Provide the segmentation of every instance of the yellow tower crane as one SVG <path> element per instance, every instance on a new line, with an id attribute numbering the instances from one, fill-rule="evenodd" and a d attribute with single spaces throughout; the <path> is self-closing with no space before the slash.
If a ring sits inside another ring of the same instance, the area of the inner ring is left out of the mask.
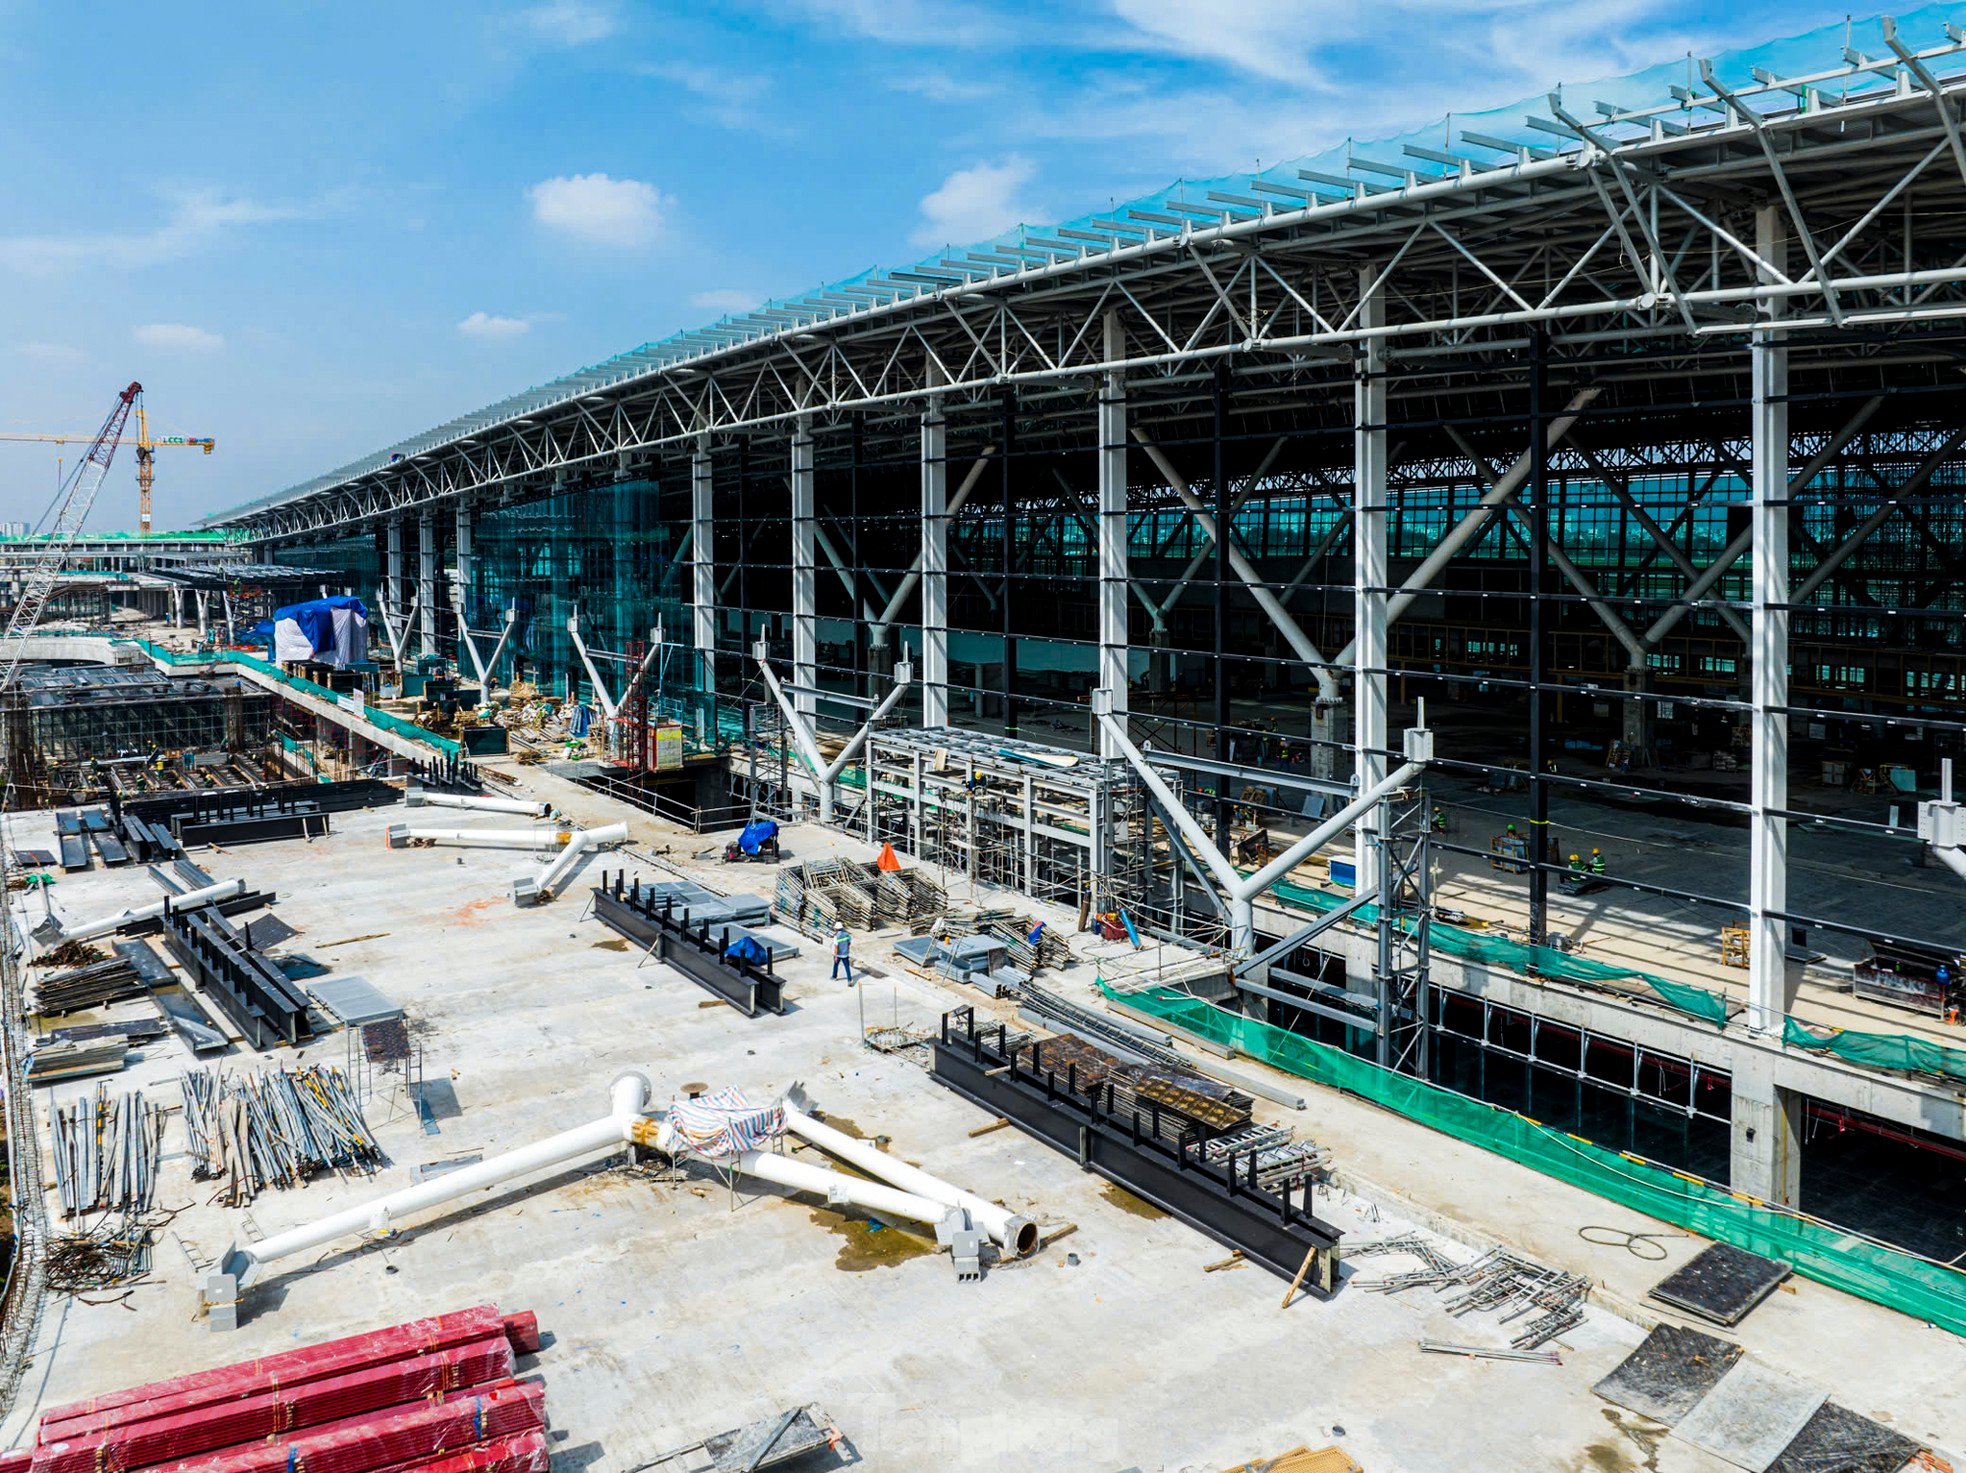
<path id="1" fill-rule="evenodd" d="M 152 496 L 154 481 L 154 452 L 161 448 L 198 448 L 208 455 L 215 449 L 215 438 L 168 435 L 153 438 L 148 434 L 147 413 L 139 397 L 136 407 L 137 431 L 135 442 L 139 491 L 139 532 L 146 535 L 152 531 Z M 46 433 L 0 432 L 0 441 L 56 443 L 92 443 L 97 437 L 92 433 Z"/>

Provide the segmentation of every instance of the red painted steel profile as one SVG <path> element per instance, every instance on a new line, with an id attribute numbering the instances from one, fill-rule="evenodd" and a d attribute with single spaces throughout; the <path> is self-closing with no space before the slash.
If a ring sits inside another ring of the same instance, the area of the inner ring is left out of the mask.
<path id="1" fill-rule="evenodd" d="M 43 1443 L 32 1458 L 31 1473 L 100 1473 L 106 1469 L 136 1469 L 179 1460 L 249 1442 L 381 1412 L 411 1402 L 439 1399 L 455 1392 L 511 1378 L 515 1358 L 510 1342 L 500 1334 L 429 1355 L 413 1357 L 290 1387 L 282 1386 L 228 1400 L 126 1422 L 96 1435 Z M 141 1410 L 159 1405 L 151 1401 L 131 1410 Z"/>
<path id="2" fill-rule="evenodd" d="M 402 1407 L 182 1461 L 151 1465 L 159 1473 L 380 1473 L 544 1429 L 544 1387 L 536 1382 L 507 1382 L 470 1390 L 440 1403 Z"/>
<path id="3" fill-rule="evenodd" d="M 134 1409 L 169 1397 L 178 1411 L 278 1386 L 292 1386 L 411 1356 L 429 1354 L 506 1331 L 505 1319 L 493 1305 L 483 1305 L 113 1392 L 53 1408 L 42 1416 L 39 1439 L 42 1443 L 98 1432 L 126 1421 L 144 1419 L 151 1413 Z M 534 1348 L 538 1344 L 535 1321 L 528 1327 Z"/>
<path id="4" fill-rule="evenodd" d="M 544 1430 L 539 1430 L 495 1442 L 461 1453 L 406 1466 L 400 1473 L 547 1473 L 550 1468 L 550 1454 Z"/>

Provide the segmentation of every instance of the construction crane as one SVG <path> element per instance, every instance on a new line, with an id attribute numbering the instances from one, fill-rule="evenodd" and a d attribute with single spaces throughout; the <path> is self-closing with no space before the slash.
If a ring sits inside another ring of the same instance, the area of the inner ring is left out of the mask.
<path id="1" fill-rule="evenodd" d="M 215 449 L 215 438 L 171 435 L 152 438 L 148 432 L 146 408 L 139 400 L 135 407 L 138 428 L 135 443 L 139 492 L 139 532 L 147 535 L 153 530 L 152 497 L 154 482 L 154 452 L 161 448 L 198 448 L 208 455 Z M 35 442 L 62 444 L 92 442 L 95 436 L 85 433 L 46 433 L 0 432 L 0 441 Z"/>
<path id="2" fill-rule="evenodd" d="M 73 544 L 84 525 L 108 470 L 142 385 L 134 381 L 123 391 L 62 489 L 44 542 L 30 554 L 27 569 L 4 639 L 4 665 L 0 667 L 0 697 L 10 689 L 17 677 L 24 647 L 23 636 L 36 625 L 67 564 Z"/>
<path id="3" fill-rule="evenodd" d="M 27 640 L 23 636 L 34 627 L 55 588 L 107 473 L 142 385 L 134 381 L 123 390 L 72 475 L 63 484 L 44 543 L 34 550 L 0 650 L 0 701 L 8 698 L 17 680 Z M 24 1030 L 23 968 L 25 949 L 17 946 L 10 882 L 21 867 L 8 831 L 0 824 L 0 1081 L 4 1081 L 4 1111 L 14 1179 L 35 1182 L 43 1180 L 37 1122 L 24 1070 L 29 1041 Z M 49 1232 L 43 1192 L 23 1192 L 15 1205 L 15 1253 L 4 1312 L 0 1312 L 0 1404 L 12 1404 L 33 1341 L 45 1293 Z M 10 793 L 0 788 L 0 812 L 10 807 Z M 6 783 L 14 764 L 8 754 Z"/>

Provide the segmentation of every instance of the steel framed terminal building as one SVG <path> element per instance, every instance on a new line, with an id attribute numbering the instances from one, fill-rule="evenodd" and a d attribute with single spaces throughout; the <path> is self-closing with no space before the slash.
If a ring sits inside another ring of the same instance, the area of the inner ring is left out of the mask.
<path id="1" fill-rule="evenodd" d="M 635 350 L 213 519 L 269 557 L 349 569 L 438 654 L 512 610 L 544 682 L 582 684 L 564 625 L 577 607 L 589 644 L 622 657 L 657 624 L 686 661 L 704 737 L 741 744 L 744 708 L 772 709 L 753 650 L 761 639 L 802 720 L 849 733 L 912 663 L 892 720 L 1088 751 L 1119 766 L 1136 746 L 1167 789 L 1150 910 L 1160 925 L 1264 958 L 1228 982 L 1266 1016 L 1592 1136 L 1949 1258 L 1966 1228 L 1966 1193 L 1919 1164 L 1962 1155 L 1962 1097 L 1950 1070 L 1850 1039 L 1954 1036 L 1949 1019 L 1849 994 L 1852 964 L 1883 974 L 1966 949 L 1941 771 L 1966 734 L 1966 517 L 1966 42 L 1935 8 L 1645 73 L 1151 198 L 855 278 Z M 1252 937 L 1193 833 L 1253 864 L 1398 767 L 1422 704 L 1435 747 L 1422 804 L 1362 824 L 1356 884 L 1388 899 L 1300 941 L 1306 917 L 1333 913 L 1298 875 L 1256 898 Z M 909 836 L 906 793 L 879 780 L 836 819 Z M 1910 1210 L 1881 1215 L 1865 1183 L 1901 1182 Z"/>

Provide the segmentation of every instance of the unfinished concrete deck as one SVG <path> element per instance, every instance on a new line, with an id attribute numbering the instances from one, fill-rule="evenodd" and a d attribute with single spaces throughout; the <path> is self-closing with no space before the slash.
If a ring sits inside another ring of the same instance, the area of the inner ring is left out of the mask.
<path id="1" fill-rule="evenodd" d="M 509 851 L 385 848 L 388 810 L 337 815 L 332 836 L 195 855 L 215 875 L 279 892 L 278 914 L 302 933 L 285 947 L 369 980 L 408 1009 L 430 1080 L 448 1081 L 457 1103 L 428 1136 L 403 1092 L 385 1077 L 368 1108 L 391 1163 L 381 1174 L 265 1193 L 246 1211 L 213 1206 L 190 1176 L 181 1122 L 170 1123 L 160 1203 L 179 1212 L 156 1249 L 154 1276 L 117 1303 L 50 1298 L 19 1402 L 0 1428 L 0 1441 L 17 1442 L 41 1405 L 482 1300 L 536 1311 L 550 1339 L 533 1368 L 546 1380 L 558 1469 L 624 1470 L 690 1439 L 811 1400 L 825 1407 L 868 1468 L 1213 1469 L 1306 1442 L 1340 1441 L 1367 1469 L 1705 1473 L 1728 1465 L 1598 1401 L 1589 1388 L 1641 1338 L 1643 1291 L 1700 1244 L 1673 1239 L 1665 1264 L 1579 1240 L 1583 1224 L 1659 1225 L 1367 1106 L 1300 1083 L 1311 1107 L 1277 1115 L 1332 1147 L 1359 1196 L 1335 1191 L 1319 1203 L 1360 1244 L 1420 1219 L 1473 1246 L 1499 1240 L 1605 1283 L 1610 1304 L 1564 1340 L 1561 1368 L 1442 1358 L 1417 1351 L 1419 1337 L 1506 1343 L 1495 1327 L 1448 1319 L 1427 1292 L 1391 1297 L 1359 1290 L 1387 1261 L 1364 1259 L 1335 1299 L 1278 1308 L 1284 1285 L 1255 1267 L 1205 1274 L 1225 1250 L 1011 1129 L 970 1136 L 987 1118 L 905 1059 L 857 1047 L 858 1005 L 920 1028 L 979 994 L 902 974 L 878 938 L 859 938 L 859 956 L 886 973 L 861 996 L 828 980 L 817 947 L 785 967 L 793 1011 L 749 1021 L 583 916 L 585 893 L 608 856 L 554 905 L 518 911 L 506 891 L 526 857 Z M 910 1234 L 845 1221 L 816 1202 L 725 1184 L 699 1170 L 677 1184 L 599 1163 L 427 1214 L 393 1237 L 285 1265 L 249 1296 L 243 1328 L 215 1335 L 198 1318 L 194 1268 L 257 1229 L 272 1233 L 409 1182 L 413 1166 L 522 1144 L 604 1113 L 608 1081 L 628 1066 L 648 1070 L 662 1100 L 687 1081 L 772 1094 L 799 1080 L 831 1115 L 958 1183 L 1073 1233 L 967 1286 Z M 1773 1366 L 1823 1382 L 1845 1404 L 1946 1449 L 1966 1446 L 1966 1341 L 1806 1282 L 1755 1311 L 1738 1338 Z M 729 888 L 770 889 L 772 870 L 692 861 L 710 843 L 532 769 L 519 784 L 584 822 L 628 818 L 633 844 Z M 157 897 L 135 867 L 64 878 L 56 903 L 75 919 Z M 171 1100 L 188 1056 L 169 1039 L 108 1085 Z M 225 1059 L 231 1069 L 344 1059 L 344 1037 L 332 1033 L 301 1050 Z M 867 850 L 847 836 L 800 826 L 786 835 L 792 856 Z M 44 1131 L 48 1096 L 94 1090 L 85 1080 L 35 1091 Z M 16 842 L 40 844 L 45 814 L 17 821 Z M 1090 966 L 1054 979 L 1069 993 L 1090 995 Z M 510 825 L 497 815 L 459 815 L 457 827 Z"/>

